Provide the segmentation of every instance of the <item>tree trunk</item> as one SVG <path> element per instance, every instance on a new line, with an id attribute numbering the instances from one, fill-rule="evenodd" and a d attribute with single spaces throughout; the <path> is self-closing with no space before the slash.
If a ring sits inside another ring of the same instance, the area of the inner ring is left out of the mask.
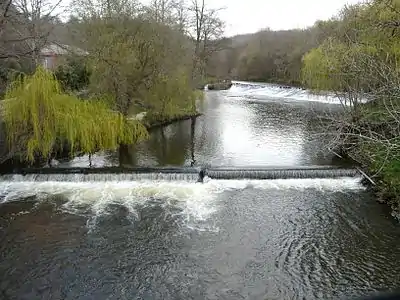
<path id="1" fill-rule="evenodd" d="M 191 166 L 194 166 L 196 163 L 194 152 L 195 152 L 195 131 L 196 121 L 196 117 L 192 117 L 191 120 Z"/>

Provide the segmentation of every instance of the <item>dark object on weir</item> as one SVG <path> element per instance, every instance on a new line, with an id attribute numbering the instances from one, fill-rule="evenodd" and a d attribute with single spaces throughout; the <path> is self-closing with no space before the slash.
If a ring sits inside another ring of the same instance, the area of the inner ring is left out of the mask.
<path id="1" fill-rule="evenodd" d="M 207 173 L 205 168 L 202 168 L 199 173 L 198 182 L 202 182 L 204 181 L 204 177 L 205 177 Z"/>

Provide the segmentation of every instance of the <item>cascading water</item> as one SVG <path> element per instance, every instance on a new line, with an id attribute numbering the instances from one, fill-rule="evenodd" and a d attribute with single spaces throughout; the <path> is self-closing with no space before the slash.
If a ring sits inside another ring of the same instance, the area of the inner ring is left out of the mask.
<path id="1" fill-rule="evenodd" d="M 296 179 L 327 178 L 350 177 L 360 176 L 360 173 L 355 169 L 319 169 L 303 168 L 305 169 L 298 168 L 293 169 L 263 169 L 259 170 L 255 169 L 245 170 L 236 169 L 238 170 L 220 169 L 211 169 L 207 170 L 207 176 L 214 179 L 256 179 L 260 180 L 277 179 Z"/>
<path id="2" fill-rule="evenodd" d="M 128 174 L 125 173 L 121 174 L 106 173 L 102 174 L 40 174 L 18 175 L 6 175 L 0 176 L 0 181 L 30 181 L 34 182 L 53 181 L 78 182 L 98 182 L 105 181 L 103 182 L 114 181 L 118 182 L 123 181 L 139 181 L 143 180 L 158 181 L 184 181 L 193 182 L 197 181 L 199 177 L 197 173 L 142 173 L 134 174 L 136 173 Z"/>
<path id="3" fill-rule="evenodd" d="M 219 194 L 228 191 L 241 191 L 249 188 L 261 190 L 315 190 L 336 192 L 343 191 L 358 191 L 364 189 L 359 176 L 352 170 L 329 168 L 270 169 L 262 168 L 242 169 L 228 168 L 201 169 L 198 174 L 196 168 L 171 169 L 169 173 L 165 168 L 157 172 L 144 172 L 143 167 L 136 173 L 129 169 L 130 173 L 115 173 L 101 173 L 95 169 L 75 169 L 75 173 L 59 174 L 57 169 L 50 169 L 41 169 L 42 174 L 33 173 L 35 169 L 26 169 L 24 174 L 4 174 L 0 176 L 0 203 L 10 203 L 17 200 L 34 197 L 41 201 L 46 201 L 57 195 L 63 199 L 62 211 L 74 214 L 89 214 L 90 220 L 88 224 L 90 228 L 96 227 L 98 218 L 106 215 L 109 208 L 114 204 L 125 208 L 132 216 L 136 216 L 138 205 L 148 205 L 153 200 L 162 199 L 163 203 L 180 210 L 180 215 L 184 216 L 186 226 L 200 230 L 211 230 L 211 226 L 203 224 L 219 209 L 216 200 Z M 92 170 L 93 174 L 82 174 L 83 170 L 87 173 Z M 326 176 L 314 177 L 325 172 Z M 267 178 L 275 180 L 262 180 Z M 215 225 L 212 230 L 217 230 Z M 200 177 L 202 182 L 198 182 Z"/>
<path id="4" fill-rule="evenodd" d="M 258 100 L 262 101 L 268 99 L 275 99 L 295 101 L 301 101 L 316 102 L 330 104 L 342 104 L 341 100 L 333 93 L 326 92 L 318 94 L 311 93 L 309 90 L 294 87 L 282 86 L 271 84 L 265 84 L 249 83 L 237 81 L 234 81 L 230 91 L 228 91 L 227 96 L 236 98 L 237 97 L 245 98 L 249 100 Z"/>

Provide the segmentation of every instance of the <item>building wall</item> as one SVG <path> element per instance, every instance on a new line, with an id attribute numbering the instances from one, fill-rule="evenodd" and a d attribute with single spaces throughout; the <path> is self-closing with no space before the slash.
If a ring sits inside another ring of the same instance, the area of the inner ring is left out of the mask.
<path id="1" fill-rule="evenodd" d="M 56 61 L 56 56 L 48 55 L 50 56 L 43 56 L 42 59 L 42 66 L 46 69 L 52 70 L 55 69 Z"/>
<path id="2" fill-rule="evenodd" d="M 54 70 L 59 66 L 64 63 L 65 63 L 65 57 L 61 56 L 53 55 L 45 55 L 47 56 L 42 56 L 41 62 L 43 67 L 46 69 L 50 70 Z"/>

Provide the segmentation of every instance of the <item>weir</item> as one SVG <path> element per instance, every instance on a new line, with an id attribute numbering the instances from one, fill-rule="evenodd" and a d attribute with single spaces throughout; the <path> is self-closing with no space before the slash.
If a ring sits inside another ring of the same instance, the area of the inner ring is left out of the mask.
<path id="1" fill-rule="evenodd" d="M 2 173 L 0 177 L 0 181 L 39 181 L 37 182 L 50 181 L 81 182 L 104 181 L 137 181 L 141 180 L 168 181 L 176 181 L 203 182 L 206 177 L 213 179 L 228 180 L 240 179 L 259 180 L 288 179 L 306 179 L 351 177 L 362 176 L 359 170 L 350 168 L 343 168 L 331 166 L 306 166 L 302 167 L 211 167 L 193 168 L 122 168 L 117 167 L 97 168 L 29 168 L 16 170 L 13 174 L 8 174 Z"/>
<path id="2" fill-rule="evenodd" d="M 244 169 L 222 168 L 206 169 L 206 176 L 215 179 L 253 179 L 260 180 L 283 179 L 296 179 L 319 178 L 329 178 L 350 177 L 354 177 L 361 174 L 357 169 L 349 169 L 329 167 L 297 167 L 292 168 L 254 168 Z"/>

